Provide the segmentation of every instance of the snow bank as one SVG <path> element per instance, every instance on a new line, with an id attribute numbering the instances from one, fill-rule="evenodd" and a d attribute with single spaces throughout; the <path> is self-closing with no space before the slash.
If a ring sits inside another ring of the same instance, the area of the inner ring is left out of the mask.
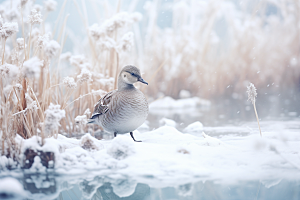
<path id="1" fill-rule="evenodd" d="M 115 181 L 112 185 L 114 192 L 120 196 L 127 196 L 131 194 L 137 183 L 141 182 L 156 187 L 168 186 L 175 183 L 182 185 L 200 179 L 215 179 L 229 181 L 248 180 L 289 179 L 296 179 L 300 177 L 300 170 L 296 167 L 300 165 L 300 161 L 297 153 L 300 145 L 300 136 L 296 129 L 281 129 L 269 130 L 262 122 L 263 134 L 263 138 L 260 137 L 257 128 L 240 127 L 236 130 L 232 129 L 232 134 L 213 136 L 209 133 L 200 132 L 202 127 L 199 121 L 186 127 L 184 134 L 171 126 L 163 126 L 155 130 L 143 132 L 134 131 L 135 138 L 143 142 L 134 142 L 129 134 L 119 135 L 111 140 L 97 140 L 88 133 L 79 139 L 69 138 L 59 135 L 57 139 L 49 138 L 45 139 L 45 145 L 41 147 L 38 142 L 40 138 L 35 137 L 22 141 L 22 152 L 29 148 L 36 151 L 48 151 L 54 153 L 55 157 L 53 162 L 55 173 L 62 175 L 71 175 L 90 174 L 91 177 L 108 175 L 111 179 L 129 181 L 123 188 L 119 187 L 120 183 Z M 42 165 L 40 156 L 36 156 L 33 160 L 33 166 L 24 173 L 38 172 L 42 174 L 49 170 Z M 2 168 L 7 165 L 8 160 L 1 157 L 0 164 Z M 238 135 L 234 132 L 243 128 L 247 134 Z M 7 174 L 8 170 L 2 169 L 0 173 L 0 177 Z M 182 192 L 187 194 L 186 188 L 182 188 Z M 290 125 L 294 127 L 295 123 Z"/>
<path id="2" fill-rule="evenodd" d="M 164 97 L 164 98 L 156 100 L 149 105 L 150 111 L 153 109 L 179 109 L 204 106 L 210 106 L 211 104 L 211 102 L 207 100 L 202 99 L 197 97 L 180 99 L 176 100 L 170 97 Z"/>
<path id="3" fill-rule="evenodd" d="M 195 122 L 187 126 L 183 131 L 185 133 L 189 133 L 193 134 L 202 133 L 203 131 L 203 124 L 201 122 L 197 121 L 198 122 Z"/>

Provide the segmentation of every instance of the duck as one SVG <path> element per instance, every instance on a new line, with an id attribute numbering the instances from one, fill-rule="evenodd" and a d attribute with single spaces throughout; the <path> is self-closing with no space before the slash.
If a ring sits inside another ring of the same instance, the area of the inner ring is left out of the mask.
<path id="1" fill-rule="evenodd" d="M 142 78 L 141 74 L 140 69 L 135 66 L 131 65 L 127 65 L 123 67 L 118 76 L 117 83 L 117 89 L 109 92 L 102 97 L 95 106 L 94 110 L 90 119 L 88 123 L 100 125 L 105 131 L 113 133 L 115 138 L 119 134 L 123 134 L 130 133 L 130 135 L 135 142 L 142 142 L 136 140 L 133 135 L 133 131 L 143 124 L 148 116 L 149 110 L 148 102 L 146 96 L 139 89 L 134 86 L 135 83 L 140 82 L 147 85 L 149 84 Z"/>

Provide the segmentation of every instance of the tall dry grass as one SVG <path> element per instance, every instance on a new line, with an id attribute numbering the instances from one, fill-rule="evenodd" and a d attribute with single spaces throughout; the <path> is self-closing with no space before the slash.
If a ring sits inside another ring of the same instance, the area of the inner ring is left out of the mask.
<path id="1" fill-rule="evenodd" d="M 57 137 L 57 133 L 66 133 L 69 137 L 76 133 L 87 132 L 88 128 L 86 122 L 90 115 L 96 102 L 107 91 L 114 89 L 116 85 L 114 81 L 119 70 L 119 60 L 122 56 L 132 45 L 133 34 L 117 31 L 125 26 L 129 27 L 139 19 L 139 14 L 120 13 L 117 9 L 116 14 L 121 16 L 117 18 L 112 18 L 105 27 L 98 26 L 94 31 L 88 26 L 85 7 L 85 1 L 80 1 L 83 5 L 79 6 L 77 1 L 73 1 L 84 23 L 89 42 L 91 55 L 73 55 L 69 53 L 62 53 L 67 36 L 66 31 L 66 23 L 68 19 L 68 14 L 64 17 L 62 13 L 67 1 L 65 0 L 57 20 L 63 19 L 64 23 L 60 26 L 55 22 L 53 32 L 45 32 L 45 21 L 48 13 L 55 9 L 55 3 L 47 0 L 43 7 L 28 1 L 7 1 L 2 4 L 3 7 L 10 8 L 17 13 L 13 18 L 10 14 L 11 10 L 2 11 L 1 33 L 12 31 L 9 35 L 2 36 L 2 64 L 0 68 L 0 85 L 1 91 L 0 104 L 1 143 L 0 147 L 2 156 L 14 157 L 15 149 L 15 138 L 17 134 L 26 139 L 36 135 L 42 139 L 38 142 L 43 146 L 44 138 L 53 136 Z M 61 77 L 61 66 L 64 61 L 73 66 L 74 76 Z M 97 32 L 99 27 L 100 32 L 104 29 L 105 41 L 99 41 L 93 33 Z M 11 47 L 10 51 L 5 51 L 5 46 Z M 95 127 L 93 125 L 89 127 L 92 133 Z M 108 40 L 114 46 L 109 46 Z"/>
<path id="2" fill-rule="evenodd" d="M 168 16 L 173 16 L 171 27 L 167 28 L 160 28 L 155 22 L 159 13 L 168 11 L 160 9 L 158 1 L 149 2 L 146 8 L 148 13 L 146 17 L 148 21 L 147 34 L 143 56 L 145 73 L 147 78 L 152 76 L 152 72 L 164 63 L 163 67 L 151 83 L 152 87 L 147 87 L 145 91 L 151 96 L 155 96 L 160 92 L 177 98 L 181 89 L 190 90 L 193 95 L 199 95 L 206 98 L 219 97 L 234 92 L 242 94 L 249 81 L 254 82 L 258 88 L 267 86 L 273 83 L 283 88 L 298 86 L 300 78 L 300 41 L 299 16 L 300 6 L 299 1 L 294 0 L 260 1 L 212 1 L 194 1 L 175 1 L 169 9 Z"/>

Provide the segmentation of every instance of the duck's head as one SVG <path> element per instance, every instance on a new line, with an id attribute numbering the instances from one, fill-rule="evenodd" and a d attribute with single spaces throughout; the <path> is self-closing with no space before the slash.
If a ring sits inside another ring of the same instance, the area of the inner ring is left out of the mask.
<path id="1" fill-rule="evenodd" d="M 136 67 L 132 65 L 128 65 L 124 67 L 123 68 L 119 75 L 119 79 L 120 79 L 124 82 L 131 85 L 137 82 L 141 82 L 148 85 L 148 84 L 141 76 L 140 70 Z"/>

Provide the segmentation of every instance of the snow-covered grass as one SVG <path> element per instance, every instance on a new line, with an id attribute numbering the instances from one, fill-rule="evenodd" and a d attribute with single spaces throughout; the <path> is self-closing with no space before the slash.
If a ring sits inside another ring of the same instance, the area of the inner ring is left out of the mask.
<path id="1" fill-rule="evenodd" d="M 141 19 L 141 14 L 136 12 L 120 12 L 113 16 L 108 16 L 101 25 L 92 25 L 86 24 L 86 36 L 90 42 L 90 52 L 82 51 L 83 54 L 63 53 L 64 45 L 67 39 L 66 26 L 68 15 L 64 17 L 61 13 L 65 12 L 65 1 L 58 16 L 57 21 L 64 19 L 64 23 L 60 24 L 56 23 L 50 25 L 47 21 L 48 14 L 57 8 L 57 2 L 52 0 L 44 1 L 43 6 L 31 1 L 12 1 L 8 0 L 1 3 L 0 29 L 2 41 L 2 45 L 0 73 L 0 131 L 1 143 L 0 148 L 1 154 L 16 161 L 15 154 L 19 154 L 15 139 L 16 134 L 25 139 L 36 137 L 40 145 L 44 145 L 44 139 L 53 136 L 57 137 L 57 133 L 66 133 L 71 135 L 88 131 L 92 133 L 100 127 L 91 126 L 87 127 L 86 123 L 96 102 L 108 91 L 117 88 L 115 79 L 121 66 L 129 63 L 123 60 L 128 57 L 128 52 L 133 48 L 134 36 L 130 28 Z M 72 72 L 69 76 L 63 77 L 67 65 L 72 66 Z M 88 20 L 82 14 L 81 8 L 77 7 L 83 22 Z M 78 6 L 77 2 L 73 0 L 74 5 Z"/>

